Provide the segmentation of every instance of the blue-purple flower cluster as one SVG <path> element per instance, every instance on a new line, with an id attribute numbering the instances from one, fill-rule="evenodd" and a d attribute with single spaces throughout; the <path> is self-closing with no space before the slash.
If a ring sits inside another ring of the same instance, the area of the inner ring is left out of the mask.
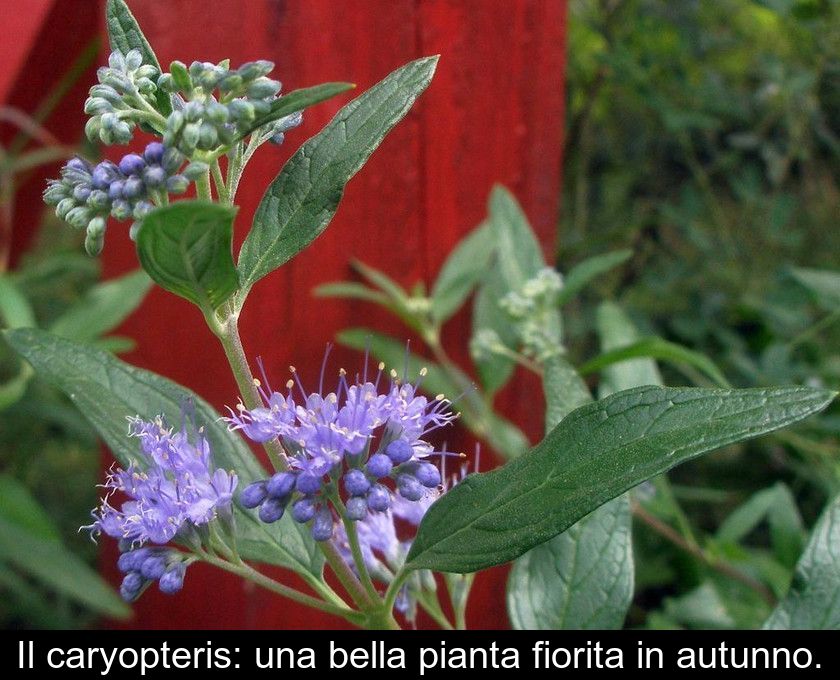
<path id="1" fill-rule="evenodd" d="M 45 202 L 56 207 L 56 215 L 78 229 L 87 229 L 86 248 L 93 256 L 102 250 L 107 219 L 109 215 L 120 221 L 132 218 L 136 220 L 130 232 L 134 239 L 140 222 L 153 208 L 155 201 L 160 201 L 169 194 L 182 194 L 187 190 L 189 183 L 207 170 L 207 164 L 194 162 L 179 172 L 186 159 L 177 149 L 168 149 L 158 142 L 150 142 L 142 154 L 128 153 L 117 164 L 106 160 L 94 165 L 81 158 L 73 158 L 61 169 L 61 179 L 50 181 L 44 193 Z"/>
<path id="2" fill-rule="evenodd" d="M 252 484 L 241 493 L 240 500 L 246 508 L 257 508 L 260 519 L 266 522 L 278 521 L 289 507 L 293 520 L 309 524 L 313 539 L 320 541 L 329 540 L 334 534 L 334 510 L 353 521 L 365 520 L 372 513 L 386 513 L 397 499 L 419 504 L 435 494 L 441 480 L 439 468 L 429 460 L 437 451 L 423 438 L 429 433 L 452 422 L 456 416 L 448 410 L 449 402 L 441 394 L 431 401 L 417 392 L 420 383 L 412 384 L 399 380 L 393 371 L 388 386 L 380 394 L 384 365 L 380 364 L 377 376 L 371 382 L 364 375 L 351 384 L 342 370 L 336 390 L 325 395 L 320 392 L 307 394 L 294 370 L 285 395 L 259 386 L 266 405 L 248 410 L 242 406 L 228 419 L 231 429 L 240 430 L 253 441 L 265 442 L 278 437 L 289 456 L 289 469 Z M 296 402 L 293 393 L 295 387 L 299 390 L 300 403 Z"/>
<path id="3" fill-rule="evenodd" d="M 442 485 L 416 502 L 411 502 L 398 495 L 394 496 L 390 510 L 380 513 L 370 513 L 363 520 L 356 523 L 356 531 L 365 567 L 373 578 L 389 585 L 395 574 L 402 569 L 416 530 L 430 506 L 439 496 L 458 483 L 471 471 L 465 462 L 457 471 L 447 478 L 445 465 L 448 454 L 442 451 Z M 418 570 L 411 573 L 398 593 L 394 607 L 410 621 L 415 621 L 417 597 L 422 590 L 432 592 L 437 588 L 433 574 L 427 570 Z M 338 547 L 345 561 L 352 569 L 356 570 L 348 538 L 343 525 L 339 525 L 336 533 Z M 473 470 L 478 471 L 479 453 L 477 448 Z"/>
<path id="4" fill-rule="evenodd" d="M 103 533 L 119 540 L 124 552 L 120 559 L 120 567 L 126 574 L 123 584 L 124 595 L 135 598 L 149 581 L 158 579 L 163 592 L 175 592 L 183 581 L 184 562 L 171 550 L 147 549 L 146 544 L 164 545 L 174 539 L 195 537 L 198 529 L 219 517 L 228 522 L 232 518 L 231 505 L 238 478 L 234 473 L 214 468 L 210 446 L 200 429 L 192 439 L 185 425 L 175 433 L 160 417 L 151 422 L 138 418 L 130 419 L 129 435 L 139 437 L 142 464 L 131 463 L 127 469 L 112 469 L 104 485 L 107 492 L 99 508 L 93 512 L 94 522 L 87 527 L 95 535 Z M 111 503 L 115 494 L 126 497 L 117 507 Z"/>

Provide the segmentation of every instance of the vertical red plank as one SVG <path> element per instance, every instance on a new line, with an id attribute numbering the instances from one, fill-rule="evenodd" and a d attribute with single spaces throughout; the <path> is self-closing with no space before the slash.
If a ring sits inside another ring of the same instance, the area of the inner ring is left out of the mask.
<path id="1" fill-rule="evenodd" d="M 324 346 L 343 327 L 362 324 L 401 336 L 406 331 L 384 314 L 363 303 L 313 299 L 310 291 L 315 284 L 350 277 L 348 263 L 353 256 L 380 268 L 405 285 L 431 278 L 453 244 L 484 217 L 486 198 L 494 181 L 506 184 L 517 195 L 550 253 L 558 204 L 565 39 L 565 3 L 558 0 L 392 0 L 250 0 L 242 3 L 184 0 L 128 0 L 164 65 L 173 59 L 231 60 L 234 65 L 254 58 L 273 58 L 286 90 L 330 80 L 354 80 L 362 91 L 410 59 L 440 52 L 440 69 L 431 87 L 348 188 L 338 214 L 327 233 L 298 258 L 257 285 L 242 317 L 242 333 L 250 356 L 263 355 L 271 373 L 282 380 L 285 366 L 294 362 L 304 377 L 316 376 Z M 223 355 L 190 304 L 156 289 L 122 331 L 140 341 L 130 361 L 168 376 L 192 388 L 219 408 L 236 401 L 236 388 L 225 367 Z M 151 590 L 138 602 L 135 627 L 303 627 L 341 623 L 279 600 L 212 569 L 192 566 L 182 596 L 168 599 Z M 237 239 L 240 243 L 267 182 L 304 138 L 317 132 L 347 99 L 315 107 L 282 149 L 261 151 L 247 172 L 238 201 Z M 504 627 L 503 570 L 480 577 L 471 602 L 471 626 Z M 498 404 L 534 436 L 541 426 L 517 394 L 539 392 L 536 386 L 518 377 Z M 134 249 L 123 230 L 111 227 L 105 252 L 105 269 L 111 276 L 137 266 Z M 461 314 L 446 330 L 458 360 L 464 361 L 469 319 Z M 70 24 L 95 4 L 84 0 L 63 0 Z M 337 350 L 335 365 L 356 366 L 360 360 L 349 352 Z M 52 27 L 56 40 L 67 33 Z"/>
<path id="2" fill-rule="evenodd" d="M 0 22 L 5 36 L 0 46 L 0 59 L 9 58 L 0 62 L 0 103 L 31 114 L 60 81 L 70 67 L 98 36 L 98 21 L 100 14 L 98 4 L 89 0 L 34 0 L 26 3 L 2 3 Z M 41 166 L 23 178 L 19 177 L 16 190 L 11 249 L 13 267 L 34 236 L 45 208 L 41 198 L 46 178 L 56 174 L 58 163 L 53 167 Z M 82 137 L 86 117 L 82 109 L 94 68 L 90 68 L 68 91 L 43 124 L 61 143 L 74 146 Z M 0 138 L 5 145 L 18 133 L 18 127 L 0 122 Z"/>

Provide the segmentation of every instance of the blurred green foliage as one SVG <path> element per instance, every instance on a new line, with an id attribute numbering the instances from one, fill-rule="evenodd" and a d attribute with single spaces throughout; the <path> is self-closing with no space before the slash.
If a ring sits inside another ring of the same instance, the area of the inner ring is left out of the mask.
<path id="1" fill-rule="evenodd" d="M 626 247 L 634 253 L 628 264 L 586 290 L 567 319 L 570 349 L 576 357 L 586 356 L 592 347 L 595 303 L 605 297 L 618 300 L 644 333 L 682 344 L 711 358 L 735 386 L 746 386 L 804 382 L 840 386 L 840 233 L 836 222 L 840 207 L 840 3 L 835 0 L 721 0 L 717 2 L 667 2 L 663 0 L 573 0 L 570 4 L 565 164 L 558 258 L 562 270 L 598 251 Z M 785 583 L 790 556 L 772 543 L 773 525 L 782 521 L 765 506 L 768 498 L 795 498 L 787 523 L 812 525 L 825 500 L 840 491 L 840 416 L 837 407 L 792 432 L 676 470 L 673 489 L 706 549 L 726 557 L 768 584 Z M 636 533 L 638 574 L 636 603 L 630 618 L 631 625 L 722 627 L 757 624 L 767 607 L 737 584 L 706 573 L 691 556 L 649 531 Z M 720 527 L 744 507 L 753 508 L 745 531 L 720 535 Z M 663 367 L 667 384 L 705 378 Z M 688 524 L 654 504 L 647 509 L 665 522 Z"/>

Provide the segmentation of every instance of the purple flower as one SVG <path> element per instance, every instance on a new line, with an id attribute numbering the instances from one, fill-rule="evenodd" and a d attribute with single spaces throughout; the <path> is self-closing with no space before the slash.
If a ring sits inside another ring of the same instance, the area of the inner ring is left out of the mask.
<path id="1" fill-rule="evenodd" d="M 330 537 L 334 516 L 329 495 L 335 491 L 335 482 L 341 478 L 341 486 L 353 502 L 346 506 L 348 519 L 361 521 L 371 514 L 385 512 L 391 505 L 392 491 L 382 482 L 389 480 L 403 500 L 417 502 L 440 484 L 441 476 L 428 458 L 437 452 L 424 438 L 435 429 L 449 424 L 457 417 L 449 409 L 449 401 L 440 395 L 431 401 L 417 393 L 419 383 L 407 383 L 392 372 L 389 382 L 384 376 L 384 364 L 380 364 L 376 376 L 368 380 L 367 369 L 352 382 L 342 368 L 335 389 L 325 394 L 323 369 L 317 392 L 307 392 L 294 367 L 285 394 L 272 390 L 263 370 L 263 383 L 258 384 L 264 405 L 249 409 L 240 404 L 227 420 L 231 430 L 241 430 L 248 438 L 261 443 L 278 438 L 289 455 L 289 473 L 296 475 L 291 517 L 300 523 L 312 522 L 311 531 L 318 541 Z M 249 490 L 242 503 L 255 507 L 266 502 L 256 490 Z M 265 517 L 275 517 L 278 513 L 265 511 Z M 302 497 L 307 503 L 298 506 Z"/>
<path id="2" fill-rule="evenodd" d="M 213 470 L 211 449 L 201 429 L 192 441 L 185 426 L 178 432 L 168 429 L 162 417 L 146 422 L 138 417 L 130 419 L 129 435 L 139 439 L 142 464 L 131 463 L 127 469 L 119 468 L 112 469 L 104 486 L 107 492 L 99 508 L 93 512 L 94 523 L 87 527 L 95 534 L 104 533 L 134 546 L 150 543 L 162 545 L 172 540 L 179 532 L 208 523 L 221 514 L 229 514 L 237 479 L 236 475 L 220 469 Z M 117 492 L 127 498 L 116 506 L 111 502 Z"/>

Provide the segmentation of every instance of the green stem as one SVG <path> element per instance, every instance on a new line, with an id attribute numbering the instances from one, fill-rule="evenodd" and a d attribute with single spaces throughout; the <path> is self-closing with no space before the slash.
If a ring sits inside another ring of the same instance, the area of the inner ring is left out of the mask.
<path id="1" fill-rule="evenodd" d="M 452 624 L 448 619 L 442 610 L 439 602 L 436 596 L 432 593 L 422 591 L 417 596 L 417 601 L 439 626 L 445 630 L 455 630 Z"/>
<path id="2" fill-rule="evenodd" d="M 362 583 L 369 599 L 373 603 L 381 603 L 380 597 L 373 583 L 366 565 L 364 561 L 356 529 L 355 522 L 346 517 L 346 510 L 340 499 L 336 496 L 333 500 L 335 507 L 339 509 L 353 558 Z"/>
<path id="3" fill-rule="evenodd" d="M 218 160 L 215 160 L 210 166 L 217 194 L 220 201 L 228 205 L 232 205 L 232 202 L 230 194 L 225 183 Z"/>
<path id="4" fill-rule="evenodd" d="M 356 604 L 362 609 L 368 612 L 375 610 L 375 602 L 371 601 L 365 589 L 359 580 L 338 552 L 334 544 L 330 541 L 324 541 L 318 543 L 325 558 L 342 585 Z"/>
<path id="5" fill-rule="evenodd" d="M 228 316 L 226 320 L 222 322 L 211 312 L 205 315 L 211 328 L 219 339 L 227 358 L 246 408 L 253 409 L 263 405 L 262 399 L 250 369 L 238 330 L 237 319 L 235 315 Z M 287 468 L 286 455 L 279 440 L 274 439 L 265 443 L 264 447 L 275 470 L 283 470 Z"/>
<path id="6" fill-rule="evenodd" d="M 210 174 L 209 169 L 205 174 L 196 180 L 196 186 L 197 198 L 212 201 L 212 194 L 210 180 Z"/>
<path id="7" fill-rule="evenodd" d="M 238 330 L 238 315 L 230 311 L 223 322 L 211 311 L 205 311 L 205 317 L 208 324 L 220 341 L 240 391 L 245 407 L 251 409 L 262 406 L 262 400 L 248 363 Z M 368 608 L 373 607 L 362 585 L 347 565 L 330 541 L 318 542 L 322 553 L 339 580 L 358 606 Z M 273 439 L 263 444 L 275 470 L 287 470 L 286 454 L 279 440 Z"/>
<path id="8" fill-rule="evenodd" d="M 396 575 L 389 586 L 384 598 L 384 610 L 390 613 L 393 609 L 395 601 L 400 589 L 410 574 L 411 573 L 402 568 Z"/>
<path id="9" fill-rule="evenodd" d="M 251 581 L 264 588 L 296 602 L 323 612 L 339 616 L 355 624 L 359 625 L 363 620 L 360 614 L 354 610 L 321 600 L 291 588 L 268 577 L 243 562 L 234 563 L 206 553 L 200 557 L 205 561 L 219 568 Z"/>

